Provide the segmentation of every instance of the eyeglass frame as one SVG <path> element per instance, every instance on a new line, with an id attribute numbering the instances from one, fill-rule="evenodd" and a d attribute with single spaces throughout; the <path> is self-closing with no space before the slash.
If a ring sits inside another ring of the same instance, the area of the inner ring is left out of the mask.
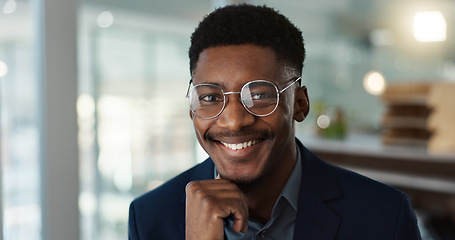
<path id="1" fill-rule="evenodd" d="M 295 78 L 295 80 L 281 90 L 279 90 L 278 85 L 270 81 L 264 80 L 253 80 L 248 82 L 243 85 L 240 91 L 241 92 L 226 92 L 219 86 L 215 84 L 207 83 L 203 83 L 195 85 L 191 88 L 192 79 L 190 79 L 187 91 L 186 96 L 189 102 L 190 108 L 193 114 L 202 119 L 208 120 L 213 119 L 219 116 L 224 110 L 227 104 L 226 95 L 235 94 L 240 94 L 240 95 L 239 99 L 245 109 L 246 110 L 251 114 L 258 117 L 264 117 L 273 114 L 278 107 L 279 103 L 280 95 L 281 94 L 297 82 L 301 80 L 301 77 L 294 77 L 287 81 L 290 81 Z M 276 104 L 274 108 L 270 113 L 266 114 L 259 114 L 253 113 L 246 105 L 245 107 L 245 103 L 242 99 L 241 94 L 246 85 L 253 83 L 254 82 L 266 82 L 272 84 L 275 88 L 277 95 L 277 100 Z M 191 107 L 191 102 L 189 98 L 189 94 L 191 90 L 202 85 L 207 85 L 214 86 L 218 88 L 222 91 L 223 95 L 223 106 L 219 112 L 214 116 L 209 118 L 205 118 L 198 115 L 195 112 Z"/>

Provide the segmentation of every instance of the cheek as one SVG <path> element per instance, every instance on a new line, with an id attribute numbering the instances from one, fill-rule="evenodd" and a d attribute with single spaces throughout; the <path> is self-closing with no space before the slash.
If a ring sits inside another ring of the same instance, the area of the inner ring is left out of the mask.
<path id="1" fill-rule="evenodd" d="M 286 97 L 282 97 L 284 98 L 280 98 L 280 102 L 278 107 L 277 112 L 281 117 L 282 120 L 287 122 L 292 121 L 293 121 L 294 109 L 294 99 L 292 98 Z"/>
<path id="2" fill-rule="evenodd" d="M 293 136 L 294 132 L 294 100 L 292 99 L 287 98 L 283 98 L 281 102 L 281 98 L 280 100 L 280 104 L 275 113 L 271 115 L 274 119 L 270 123 L 273 124 L 274 131 L 277 136 L 285 137 L 289 136 Z"/>
<path id="3" fill-rule="evenodd" d="M 193 126 L 195 130 L 196 135 L 199 141 L 203 140 L 204 133 L 205 131 L 204 132 L 204 127 L 202 126 L 201 125 L 197 119 L 193 119 Z"/>
<path id="4" fill-rule="evenodd" d="M 207 151 L 207 149 L 205 145 L 205 137 L 204 137 L 211 125 L 212 121 L 208 120 L 198 119 L 200 118 L 196 117 L 194 118 L 193 119 L 193 126 L 195 130 L 196 136 L 199 142 L 203 149 Z"/>
<path id="5" fill-rule="evenodd" d="M 200 126 L 199 128 L 197 124 L 194 120 L 193 123 L 193 124 L 197 140 L 198 140 L 199 144 L 202 148 L 203 150 L 204 148 L 204 151 L 208 153 L 207 149 L 204 142 L 204 133 L 205 132 L 201 131 Z"/>

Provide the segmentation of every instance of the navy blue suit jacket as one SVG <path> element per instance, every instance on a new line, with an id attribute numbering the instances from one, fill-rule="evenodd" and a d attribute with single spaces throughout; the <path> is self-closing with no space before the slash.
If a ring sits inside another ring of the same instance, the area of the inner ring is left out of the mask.
<path id="1" fill-rule="evenodd" d="M 412 240 L 421 239 L 415 215 L 407 195 L 393 188 L 350 171 L 334 166 L 323 161 L 308 150 L 297 140 L 301 152 L 302 170 L 302 178 L 297 215 L 295 224 L 294 239 L 315 240 L 393 240 Z M 185 188 L 188 182 L 195 180 L 214 179 L 214 164 L 210 158 L 202 163 L 183 173 L 159 187 L 135 199 L 130 205 L 128 233 L 130 240 L 172 240 L 185 239 Z"/>

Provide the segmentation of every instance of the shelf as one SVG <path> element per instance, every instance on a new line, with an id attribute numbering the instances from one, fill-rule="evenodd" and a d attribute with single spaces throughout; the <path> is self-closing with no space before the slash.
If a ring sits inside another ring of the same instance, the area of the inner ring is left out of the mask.
<path id="1" fill-rule="evenodd" d="M 408 187 L 412 187 L 418 189 L 426 184 L 420 184 L 410 185 L 408 179 L 412 179 L 413 181 L 426 182 L 433 184 L 438 183 L 447 187 L 440 189 L 437 187 L 431 187 L 435 191 L 441 191 L 455 194 L 455 152 L 449 153 L 439 153 L 431 152 L 422 147 L 396 146 L 383 145 L 379 136 L 370 135 L 352 134 L 344 140 L 333 140 L 325 139 L 312 135 L 302 135 L 298 136 L 305 146 L 321 158 L 329 162 L 354 170 L 362 170 L 366 176 L 373 178 L 379 177 L 379 181 L 386 179 L 390 174 L 406 176 L 406 178 L 392 178 L 397 180 L 391 184 L 395 185 L 404 184 Z M 424 189 L 429 190 L 429 186 Z M 397 179 L 404 180 L 401 182 Z"/>
<path id="2" fill-rule="evenodd" d="M 413 174 L 407 174 L 392 172 L 387 172 L 368 169 L 349 166 L 345 166 L 341 165 L 343 167 L 384 183 L 398 187 L 402 188 L 411 189 L 416 189 L 447 194 L 455 195 L 455 179 L 451 179 L 430 177 L 421 176 Z"/>
<path id="3" fill-rule="evenodd" d="M 447 152 L 443 153 L 431 152 L 423 147 L 397 146 L 386 145 L 382 144 L 380 136 L 357 134 L 351 134 L 344 140 L 335 140 L 325 139 L 312 135 L 299 135 L 297 136 L 308 149 L 326 161 L 339 166 L 356 172 L 379 181 L 396 187 L 407 193 L 410 197 L 415 208 L 427 212 L 437 213 L 437 212 L 445 214 L 455 218 L 455 152 Z"/>

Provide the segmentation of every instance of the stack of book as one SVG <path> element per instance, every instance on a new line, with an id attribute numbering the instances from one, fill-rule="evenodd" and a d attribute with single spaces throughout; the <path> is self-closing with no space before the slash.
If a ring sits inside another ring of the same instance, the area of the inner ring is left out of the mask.
<path id="1" fill-rule="evenodd" d="M 387 109 L 383 117 L 383 126 L 382 141 L 386 144 L 394 144 L 420 146 L 426 147 L 431 151 L 437 151 L 450 152 L 455 151 L 455 83 L 445 82 L 422 82 L 420 83 L 400 83 L 390 84 L 386 89 L 382 96 L 382 101 L 386 104 Z"/>

